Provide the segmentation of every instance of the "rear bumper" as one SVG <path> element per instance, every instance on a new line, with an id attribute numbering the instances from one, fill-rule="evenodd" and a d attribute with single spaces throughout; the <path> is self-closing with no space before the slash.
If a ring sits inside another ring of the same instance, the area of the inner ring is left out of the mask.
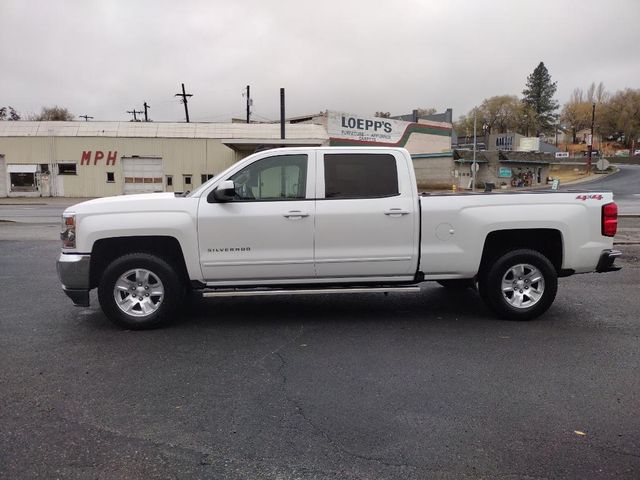
<path id="1" fill-rule="evenodd" d="M 596 272 L 604 272 L 617 271 L 622 268 L 614 265 L 615 259 L 621 256 L 622 252 L 618 250 L 608 250 L 610 249 L 602 251 L 598 263 L 596 267 Z"/>
<path id="2" fill-rule="evenodd" d="M 73 302 L 75 306 L 89 307 L 90 273 L 90 255 L 74 254 L 67 254 L 61 253 L 57 262 L 57 268 L 58 276 L 61 282 L 63 291 Z"/>

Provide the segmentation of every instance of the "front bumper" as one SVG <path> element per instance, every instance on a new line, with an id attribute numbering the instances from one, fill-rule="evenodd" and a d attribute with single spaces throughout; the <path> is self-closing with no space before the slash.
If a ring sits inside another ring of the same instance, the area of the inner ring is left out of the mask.
<path id="1" fill-rule="evenodd" d="M 62 284 L 62 289 L 73 302 L 75 306 L 89 307 L 90 275 L 90 255 L 61 253 L 57 261 L 57 268 L 58 276 Z"/>
<path id="2" fill-rule="evenodd" d="M 611 250 L 607 249 L 602 252 L 600 256 L 599 261 L 596 267 L 596 272 L 604 272 L 617 271 L 621 269 L 621 267 L 615 266 L 614 263 L 615 259 L 622 255 L 622 252 L 618 250 Z"/>

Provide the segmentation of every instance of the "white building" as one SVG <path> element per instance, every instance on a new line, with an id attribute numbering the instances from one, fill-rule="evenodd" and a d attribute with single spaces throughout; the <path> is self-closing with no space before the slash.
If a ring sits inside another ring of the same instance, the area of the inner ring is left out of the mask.
<path id="1" fill-rule="evenodd" d="M 95 197 L 143 192 L 191 190 L 234 163 L 257 150 L 285 146 L 362 145 L 401 146 L 422 157 L 416 160 L 417 172 L 424 172 L 419 182 L 425 183 L 431 164 L 434 177 L 440 179 L 435 183 L 450 184 L 449 177 L 453 178 L 453 163 L 451 151 L 451 124 L 440 122 L 410 122 L 332 112 L 311 117 L 309 122 L 292 122 L 285 125 L 285 139 L 281 139 L 280 124 L 250 123 L 77 122 L 0 122 L 0 196 L 38 196 Z"/>

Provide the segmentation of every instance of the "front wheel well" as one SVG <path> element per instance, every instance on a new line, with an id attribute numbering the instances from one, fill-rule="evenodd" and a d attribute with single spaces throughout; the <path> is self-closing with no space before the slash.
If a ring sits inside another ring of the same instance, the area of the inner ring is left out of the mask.
<path id="1" fill-rule="evenodd" d="M 102 275 L 109 264 L 117 258 L 130 253 L 142 252 L 157 255 L 173 266 L 184 282 L 188 282 L 188 275 L 182 249 L 179 242 L 176 238 L 168 236 L 133 236 L 129 237 L 116 237 L 97 240 L 94 244 L 91 254 L 90 275 L 90 288 L 96 288 Z"/>
<path id="2" fill-rule="evenodd" d="M 506 252 L 518 249 L 529 249 L 537 251 L 549 259 L 557 272 L 561 273 L 563 258 L 563 244 L 562 235 L 560 231 L 553 229 L 513 229 L 495 231 L 488 234 L 485 241 L 480 266 L 480 272 L 484 271 L 499 257 Z"/>

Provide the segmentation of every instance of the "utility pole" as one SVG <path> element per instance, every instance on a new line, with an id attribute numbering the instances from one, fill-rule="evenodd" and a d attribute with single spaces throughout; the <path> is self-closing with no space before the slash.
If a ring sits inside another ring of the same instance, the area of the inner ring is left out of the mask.
<path id="1" fill-rule="evenodd" d="M 250 109 L 251 105 L 250 92 L 250 87 L 248 84 L 246 87 L 246 123 L 249 124 L 250 122 L 250 113 L 251 113 Z"/>
<path id="2" fill-rule="evenodd" d="M 284 88 L 280 88 L 280 112 L 281 134 L 281 139 L 285 139 L 285 90 Z"/>
<path id="3" fill-rule="evenodd" d="M 188 94 L 186 93 L 184 83 L 182 83 L 182 93 L 178 93 L 173 96 L 177 96 L 182 97 L 181 101 L 184 105 L 185 110 L 186 122 L 186 124 L 190 122 L 189 118 L 188 105 L 187 107 L 188 101 L 188 97 L 192 97 L 193 95 L 192 94 Z"/>
<path id="4" fill-rule="evenodd" d="M 93 116 L 89 116 L 85 114 L 86 115 L 79 115 L 80 118 L 84 118 L 86 122 L 87 121 L 89 120 L 87 119 L 91 119 L 95 118 Z"/>
<path id="5" fill-rule="evenodd" d="M 474 142 L 473 151 L 472 174 L 472 191 L 475 191 L 476 181 L 476 171 L 477 165 L 476 160 L 477 138 L 476 126 L 477 120 L 477 107 L 474 110 Z"/>
<path id="6" fill-rule="evenodd" d="M 147 122 L 149 121 L 147 111 L 151 107 L 147 104 L 146 100 L 143 105 L 144 107 L 144 112 L 145 122 Z"/>
<path id="7" fill-rule="evenodd" d="M 595 118 L 595 109 L 596 105 L 595 102 L 592 105 L 591 132 L 590 137 L 588 144 L 588 152 L 587 171 L 587 175 L 590 175 L 591 171 L 592 158 L 593 144 L 594 126 Z"/>
<path id="8" fill-rule="evenodd" d="M 138 111 L 134 108 L 132 111 L 128 111 L 126 112 L 133 115 L 133 119 L 132 121 L 136 122 L 140 121 L 137 119 L 137 114 L 140 113 L 140 114 L 144 112 L 142 111 Z"/>

